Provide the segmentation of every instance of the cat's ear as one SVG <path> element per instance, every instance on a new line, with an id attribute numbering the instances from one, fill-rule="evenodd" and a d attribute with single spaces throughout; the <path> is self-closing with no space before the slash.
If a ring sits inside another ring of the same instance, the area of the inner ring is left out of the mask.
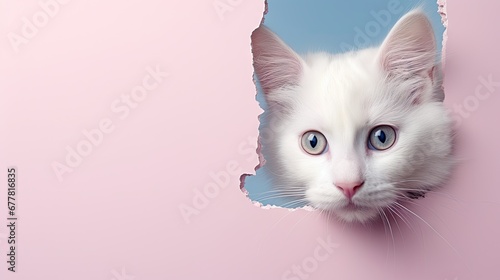
<path id="1" fill-rule="evenodd" d="M 379 52 L 378 61 L 389 76 L 395 77 L 399 76 L 403 77 L 423 73 L 431 74 L 436 61 L 436 43 L 432 26 L 427 17 L 421 10 L 417 9 L 408 13 L 399 20 L 391 30 L 382 44 Z"/>
<path id="2" fill-rule="evenodd" d="M 251 40 L 254 63 L 254 68 L 262 89 L 265 95 L 283 87 L 299 85 L 304 63 L 300 56 L 289 47 L 275 34 L 265 26 L 261 25 L 252 33 Z"/>

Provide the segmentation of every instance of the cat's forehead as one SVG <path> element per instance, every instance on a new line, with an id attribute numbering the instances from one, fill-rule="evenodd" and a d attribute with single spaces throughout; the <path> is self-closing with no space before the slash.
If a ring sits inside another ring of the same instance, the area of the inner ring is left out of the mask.
<path id="1" fill-rule="evenodd" d="M 366 50 L 361 52 L 338 55 L 332 55 L 321 53 L 306 57 L 308 68 L 305 74 L 301 95 L 301 103 L 307 108 L 302 112 L 309 115 L 314 122 L 319 123 L 329 129 L 351 131 L 355 128 L 364 127 L 369 121 L 374 99 L 372 95 L 376 93 L 374 89 L 380 87 L 380 73 L 378 73 L 374 62 L 375 54 L 373 50 Z"/>
<path id="2" fill-rule="evenodd" d="M 343 93 L 363 91 L 377 85 L 380 80 L 381 76 L 380 70 L 377 66 L 376 59 L 377 49 L 365 49 L 365 50 L 334 55 L 326 53 L 318 53 L 307 55 L 305 59 L 308 66 L 304 74 L 304 82 L 306 86 L 313 87 L 321 87 L 325 90 L 330 91 L 332 96 L 338 96 Z M 357 98 L 353 94 L 345 96 Z"/>

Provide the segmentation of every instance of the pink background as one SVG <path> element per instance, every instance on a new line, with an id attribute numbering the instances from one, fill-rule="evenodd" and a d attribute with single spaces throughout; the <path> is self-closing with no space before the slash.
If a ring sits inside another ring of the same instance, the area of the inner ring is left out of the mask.
<path id="1" fill-rule="evenodd" d="M 451 1 L 447 6 L 449 22 L 445 72 L 446 104 L 460 120 L 457 151 L 463 161 L 452 179 L 440 192 L 409 206 L 427 222 L 412 217 L 411 228 L 402 223 L 393 226 L 395 242 L 379 227 L 366 228 L 343 225 L 314 212 L 304 210 L 262 209 L 251 204 L 239 188 L 241 173 L 252 173 L 258 162 L 255 152 L 259 110 L 252 78 L 250 34 L 259 25 L 264 8 L 263 1 L 226 0 L 214 1 L 63 1 L 45 23 L 40 17 L 41 26 L 16 48 L 9 40 L 13 33 L 22 34 L 23 16 L 31 21 L 44 10 L 37 1 L 0 1 L 0 130 L 0 190 L 0 279 L 136 279 L 427 279 L 499 279 L 500 221 L 499 128 L 500 85 L 481 87 L 480 77 L 500 81 L 500 55 L 497 48 L 500 5 L 492 1 Z M 7 245 L 7 169 L 10 165 L 18 168 L 17 211 L 17 273 L 7 271 L 6 255 Z M 67 147 L 74 149 L 86 141 L 82 130 L 93 131 L 106 119 L 113 127 L 60 181 L 53 169 L 54 162 L 66 164 Z M 127 116 L 112 109 L 113 104 L 124 105 L 120 98 L 138 90 L 144 79 L 154 84 L 147 69 L 157 67 L 170 75 L 145 94 Z M 214 3 L 225 3 L 229 9 L 220 17 L 214 8 Z M 321 247 L 326 239 L 335 244 L 330 248 Z M 180 213 L 189 207 L 192 211 L 188 218 Z M 465 108 L 461 116 L 456 106 Z M 205 190 L 209 198 L 200 198 Z"/>

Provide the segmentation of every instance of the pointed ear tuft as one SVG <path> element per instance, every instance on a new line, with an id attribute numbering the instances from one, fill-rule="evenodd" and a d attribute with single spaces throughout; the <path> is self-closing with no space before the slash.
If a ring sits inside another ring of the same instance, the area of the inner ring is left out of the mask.
<path id="1" fill-rule="evenodd" d="M 251 36 L 253 57 L 254 61 L 254 68 L 258 79 L 263 90 L 266 95 L 276 90 L 286 86 L 293 86 L 298 84 L 300 80 L 303 68 L 303 60 L 275 34 L 265 26 L 262 25 L 254 31 Z"/>
<path id="2" fill-rule="evenodd" d="M 424 71 L 431 71 L 436 62 L 436 43 L 432 26 L 427 17 L 419 8 L 408 13 L 398 21 L 389 33 L 380 48 L 378 60 L 384 70 L 391 76 L 404 76 L 422 73 Z"/>

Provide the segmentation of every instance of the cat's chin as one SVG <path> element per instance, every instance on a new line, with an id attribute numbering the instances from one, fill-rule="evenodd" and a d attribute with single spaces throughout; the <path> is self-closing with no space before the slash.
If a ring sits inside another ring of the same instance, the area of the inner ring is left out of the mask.
<path id="1" fill-rule="evenodd" d="M 374 220 L 379 217 L 379 211 L 375 208 L 369 207 L 357 206 L 353 204 L 348 204 L 347 206 L 341 207 L 334 209 L 329 209 L 333 214 L 343 221 L 348 222 L 353 222 L 366 223 Z"/>

